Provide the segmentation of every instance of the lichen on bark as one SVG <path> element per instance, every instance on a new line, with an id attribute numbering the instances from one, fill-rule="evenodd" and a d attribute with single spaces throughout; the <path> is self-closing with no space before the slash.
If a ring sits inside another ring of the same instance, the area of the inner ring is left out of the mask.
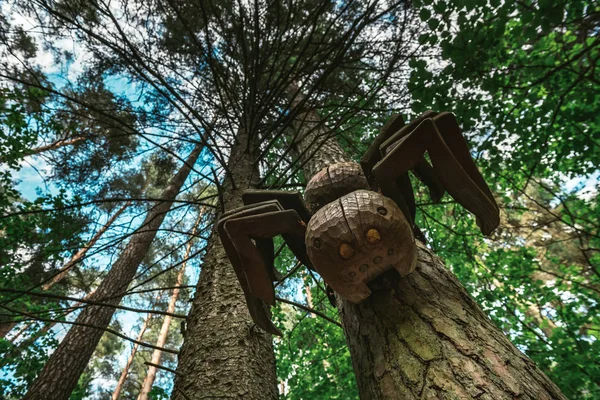
<path id="1" fill-rule="evenodd" d="M 339 309 L 352 359 L 361 397 L 372 399 L 525 399 L 565 399 L 560 391 L 534 364 L 530 359 L 517 349 L 472 299 L 453 274 L 445 268 L 442 261 L 423 245 L 419 243 L 418 263 L 415 271 L 397 282 L 392 290 L 377 290 L 360 306 L 341 300 Z"/>

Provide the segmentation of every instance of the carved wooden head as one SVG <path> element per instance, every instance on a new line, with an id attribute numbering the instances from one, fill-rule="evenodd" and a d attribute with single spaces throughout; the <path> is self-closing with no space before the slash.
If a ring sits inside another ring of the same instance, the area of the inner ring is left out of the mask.
<path id="1" fill-rule="evenodd" d="M 416 264 L 416 244 L 410 225 L 394 201 L 376 192 L 365 190 L 355 190 L 327 204 L 315 213 L 308 224 L 306 236 L 307 253 L 315 269 L 332 288 L 343 297 L 351 302 L 358 303 L 366 299 L 372 293 L 366 283 L 390 269 L 396 269 L 402 277 L 413 271 Z"/>
<path id="2" fill-rule="evenodd" d="M 312 215 L 318 210 L 327 204 L 347 194 L 356 190 L 364 189 L 368 190 L 369 186 L 366 178 L 363 173 L 361 166 L 357 163 L 351 162 L 344 162 L 330 165 L 317 173 L 313 177 L 307 184 L 305 192 L 305 202 Z"/>

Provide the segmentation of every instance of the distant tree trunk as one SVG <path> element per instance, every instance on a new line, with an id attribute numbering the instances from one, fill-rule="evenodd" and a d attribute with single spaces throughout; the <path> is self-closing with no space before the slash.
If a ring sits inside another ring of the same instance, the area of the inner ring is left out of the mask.
<path id="1" fill-rule="evenodd" d="M 213 230 L 204 259 L 195 295 L 187 321 L 183 344 L 180 352 L 172 399 L 177 400 L 212 398 L 216 399 L 235 398 L 251 400 L 262 400 L 277 399 L 277 384 L 271 335 L 256 328 L 251 320 L 240 285 L 217 234 Z M 255 162 L 256 146 L 247 146 L 248 134 L 241 132 L 237 137 L 228 163 L 236 186 L 232 185 L 231 177 L 226 177 L 221 188 L 225 210 L 231 210 L 242 205 L 241 195 L 243 190 L 253 187 L 253 182 L 259 178 Z"/>
<path id="2" fill-rule="evenodd" d="M 393 290 L 374 291 L 370 298 L 358 305 L 349 303 L 338 296 L 338 308 L 351 356 L 361 399 L 549 399 L 567 399 L 561 392 L 530 359 L 520 352 L 483 312 L 452 273 L 445 268 L 442 261 L 423 245 L 419 243 L 417 269 L 407 277 L 398 281 Z M 320 148 L 311 142 L 322 143 L 328 132 L 323 127 L 309 132 L 320 119 L 314 111 L 309 111 L 298 117 L 309 121 L 295 127 L 301 131 L 297 143 L 297 152 L 304 163 L 304 173 L 308 180 L 321 169 L 335 162 L 349 160 L 335 139 L 330 138 Z"/>
<path id="3" fill-rule="evenodd" d="M 139 347 L 139 343 L 134 343 L 126 364 L 123 369 L 119 379 L 111 397 L 112 400 L 118 400 L 119 397 L 122 390 L 135 356 Z M 142 341 L 143 337 L 148 325 L 149 319 L 150 321 L 151 314 L 147 314 L 147 315 L 141 327 L 137 337 L 137 341 Z"/>
<path id="4" fill-rule="evenodd" d="M 306 301 L 309 308 L 314 309 L 314 307 L 311 289 L 310 285 L 307 281 L 308 278 L 307 278 L 305 274 L 304 279 L 304 289 L 306 297 Z M 314 318 L 315 316 L 316 315 L 311 312 L 310 314 L 309 312 L 309 316 Z"/>
<path id="5" fill-rule="evenodd" d="M 47 145 L 37 147 L 37 148 L 30 149 L 27 155 L 37 155 L 44 152 L 75 144 L 79 142 L 83 141 L 87 139 L 86 137 L 75 137 L 70 139 L 60 140 L 55 142 Z"/>
<path id="6" fill-rule="evenodd" d="M 184 256 L 184 260 L 178 273 L 175 286 L 168 305 L 167 313 L 175 313 L 176 304 L 180 291 L 179 286 L 183 285 L 187 261 L 191 253 L 194 240 L 190 240 L 187 244 Z M 147 374 L 142 384 L 142 387 L 137 400 L 148 400 L 148 396 L 151 390 L 156 376 L 157 368 L 151 364 L 148 368 Z M 168 314 L 164 319 L 156 343 L 156 347 L 163 348 L 167 339 L 170 326 L 173 318 Z M 152 352 L 151 363 L 156 365 L 160 365 L 162 354 L 162 350 L 156 349 Z M 203 208 L 199 213 L 191 232 L 192 239 L 196 233 L 204 212 Z"/>
<path id="7" fill-rule="evenodd" d="M 16 347 L 7 354 L 5 352 L 5 357 L 0 362 L 0 369 L 6 365 L 8 361 L 17 356 L 13 354 L 19 351 L 26 351 L 34 342 L 52 329 L 58 322 L 48 322 L 38 331 L 23 341 Z M 14 343 L 18 337 L 19 337 L 34 323 L 29 323 L 20 330 L 15 336 L 11 337 L 10 342 Z M 65 318 L 83 304 L 83 302 L 78 302 L 73 305 L 73 307 L 64 313 L 61 317 Z M 95 291 L 92 291 L 83 298 L 86 300 L 90 298 Z"/>
<path id="8" fill-rule="evenodd" d="M 31 400 L 58 400 L 67 399 L 76 385 L 79 378 L 86 366 L 103 333 L 102 328 L 106 328 L 110 322 L 115 309 L 110 307 L 89 305 L 83 309 L 75 322 L 92 326 L 73 325 L 56 350 L 51 356 L 37 379 L 32 385 L 24 399 Z M 93 300 L 99 300 L 117 305 L 121 302 L 122 295 L 126 290 L 155 237 L 158 230 L 178 193 L 202 151 L 203 145 L 197 144 L 185 163 L 173 178 L 161 196 L 163 201 L 155 203 L 148 212 L 145 219 L 140 228 L 132 235 L 131 239 L 91 298 Z"/>

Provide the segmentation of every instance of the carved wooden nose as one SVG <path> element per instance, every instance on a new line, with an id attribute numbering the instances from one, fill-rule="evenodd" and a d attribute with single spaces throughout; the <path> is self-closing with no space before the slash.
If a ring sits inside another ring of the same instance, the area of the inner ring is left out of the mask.
<path id="1" fill-rule="evenodd" d="M 358 303 L 366 299 L 372 292 L 366 284 L 389 269 L 395 269 L 402 277 L 413 271 L 416 263 L 416 245 L 410 225 L 394 201 L 378 193 L 365 190 L 357 190 L 325 205 L 315 213 L 308 224 L 306 237 L 307 253 L 314 267 L 332 289 L 351 302 Z"/>

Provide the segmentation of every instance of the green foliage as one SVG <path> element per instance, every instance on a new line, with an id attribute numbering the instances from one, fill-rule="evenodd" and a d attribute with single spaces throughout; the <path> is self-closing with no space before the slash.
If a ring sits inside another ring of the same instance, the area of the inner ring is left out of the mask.
<path id="1" fill-rule="evenodd" d="M 598 305 L 600 301 L 600 266 L 598 254 L 598 161 L 600 157 L 598 71 L 598 3 L 586 1 L 525 1 L 521 2 L 475 1 L 453 2 L 430 0 L 419 2 L 420 16 L 427 26 L 420 39 L 422 46 L 441 55 L 441 62 L 436 65 L 415 57 L 410 63 L 412 69 L 409 85 L 413 99 L 412 116 L 427 109 L 450 110 L 460 119 L 480 168 L 500 200 L 503 214 L 501 228 L 489 240 L 480 237 L 470 216 L 455 205 L 422 207 L 418 222 L 426 231 L 432 247 L 447 263 L 491 317 L 561 388 L 569 399 L 588 399 L 597 398 L 600 360 L 598 350 Z M 568 188 L 568 179 L 579 180 L 588 184 Z M 429 203 L 426 196 L 421 196 L 421 203 Z"/>
<path id="2" fill-rule="evenodd" d="M 499 327 L 555 381 L 570 399 L 597 398 L 600 379 L 599 317 L 600 291 L 600 204 L 597 181 L 600 140 L 598 53 L 599 5 L 591 1 L 416 0 L 389 13 L 377 27 L 390 26 L 382 48 L 360 36 L 347 50 L 348 57 L 320 56 L 351 23 L 366 3 L 305 2 L 295 3 L 270 2 L 260 10 L 260 35 L 254 36 L 252 19 L 237 2 L 221 1 L 204 8 L 180 1 L 167 14 L 156 4 L 122 16 L 123 26 L 143 33 L 143 45 L 133 42 L 141 57 L 122 56 L 120 35 L 107 37 L 116 47 L 101 47 L 94 39 L 86 44 L 96 58 L 75 83 L 57 88 L 36 72 L 14 72 L 14 81 L 0 88 L 0 159 L 5 167 L 0 172 L 0 287 L 29 287 L 43 280 L 84 243 L 80 236 L 86 232 L 86 215 L 75 211 L 80 198 L 155 197 L 166 184 L 190 138 L 208 122 L 188 125 L 189 119 L 218 114 L 212 132 L 221 148 L 235 141 L 235 132 L 246 123 L 262 151 L 271 146 L 259 162 L 261 171 L 270 171 L 263 185 L 294 185 L 303 179 L 289 164 L 291 139 L 288 134 L 272 138 L 273 130 L 289 122 L 279 112 L 288 100 L 273 97 L 299 81 L 308 88 L 317 81 L 314 106 L 347 151 L 357 157 L 363 153 L 371 137 L 391 112 L 403 108 L 409 118 L 427 109 L 450 110 L 458 116 L 479 165 L 502 207 L 502 226 L 492 238 L 482 238 L 472 216 L 445 196 L 441 205 L 433 205 L 416 181 L 419 223 L 435 252 L 439 254 Z M 285 304 L 274 310 L 274 319 L 283 329 L 284 337 L 275 343 L 279 376 L 287 399 L 358 398 L 343 331 L 334 324 Z M 49 333 L 28 346 L 26 350 L 5 340 L 0 343 L 7 378 L 0 381 L 4 397 L 20 398 L 57 342 Z M 182 206 L 147 256 L 135 284 L 170 286 L 174 278 L 169 268 L 184 257 L 176 233 L 186 231 L 188 215 Z M 50 166 L 53 185 L 67 189 L 54 195 L 42 194 L 36 199 L 23 199 L 11 177 L 35 146 L 76 138 L 86 139 L 42 154 Z M 121 368 L 114 355 L 130 348 L 112 337 L 103 341 L 89 369 L 82 376 L 73 397 L 106 396 L 108 389 L 94 387 L 96 377 L 116 380 Z M 335 320 L 338 315 L 323 296 L 323 283 L 296 272 L 277 294 L 308 304 Z M 108 17 L 85 2 L 57 2 L 59 13 L 73 17 L 92 30 L 110 33 Z M 136 397 L 152 351 L 140 348 L 123 391 L 124 397 Z M 108 75 L 126 76 L 127 86 L 143 81 L 143 107 L 136 108 L 131 98 L 117 94 L 105 81 Z M 52 310 L 67 305 L 23 296 L 11 306 L 41 315 L 65 318 Z M 23 29 L 14 28 L 10 46 L 27 61 L 42 49 Z M 152 293 L 125 299 L 126 306 L 165 309 L 168 295 L 157 299 Z M 103 276 L 103 268 L 84 261 L 75 271 L 90 288 Z M 126 222 L 115 229 L 105 259 L 115 255 L 129 231 Z M 160 376 L 150 395 L 166 399 L 171 377 Z M 151 318 L 144 341 L 155 342 L 162 318 Z M 277 262 L 282 273 L 290 269 L 295 262 L 286 249 Z M 167 346 L 177 348 L 181 342 L 178 324 L 172 325 Z M 337 24 L 323 28 L 336 7 L 344 7 Z M 573 188 L 568 179 L 580 179 L 595 187 L 587 196 L 581 184 Z M 397 55 L 384 72 L 375 60 Z M 112 211 L 113 202 L 93 206 L 93 213 Z M 164 353 L 163 365 L 175 368 L 176 358 Z M 81 290 L 70 282 L 55 293 Z M 399 23 L 402 12 L 412 15 L 407 27 Z M 55 51 L 66 65 L 74 56 Z M 179 312 L 186 312 L 187 291 L 182 297 Z M 40 327 L 30 327 L 23 337 L 33 337 Z M 211 48 L 205 46 L 211 34 L 217 39 Z M 314 11 L 315 29 L 306 17 Z M 60 23 L 47 24 L 60 33 Z M 287 13 L 293 17 L 288 21 L 279 17 Z M 158 140 L 160 129 L 169 133 Z M 193 106 L 187 107 L 173 92 Z M 333 65 L 336 72 L 323 75 Z M 152 63 L 148 72 L 142 63 Z"/>
<path id="3" fill-rule="evenodd" d="M 27 389 L 35 379 L 47 360 L 48 356 L 48 348 L 53 348 L 59 344 L 53 334 L 40 333 L 40 326 L 35 323 L 27 333 L 38 337 L 35 341 L 28 343 L 26 349 L 19 343 L 12 343 L 5 339 L 0 339 L 0 354 L 2 358 L 0 365 L 2 368 L 3 374 L 0 380 L 0 392 L 3 398 L 10 400 L 15 399 L 21 399 Z"/>
<path id="4" fill-rule="evenodd" d="M 421 16 L 433 13 L 438 18 L 428 35 L 437 39 L 443 60 L 437 69 L 421 60 L 414 60 L 409 87 L 415 100 L 411 108 L 417 113 L 429 108 L 438 109 L 452 109 L 459 117 L 466 130 L 471 132 L 476 153 L 484 153 L 491 166 L 502 166 L 511 170 L 533 172 L 539 177 L 550 175 L 559 171 L 568 176 L 585 175 L 594 172 L 598 166 L 592 161 L 600 159 L 598 136 L 600 120 L 596 111 L 600 104 L 597 86 L 598 73 L 595 67 L 599 56 L 596 15 L 600 7 L 596 2 L 576 1 L 561 2 L 545 1 L 506 2 L 499 4 L 472 1 L 456 3 L 433 1 L 430 6 L 423 6 Z"/>
<path id="5" fill-rule="evenodd" d="M 162 388 L 158 386 L 153 386 L 152 389 L 149 394 L 149 398 L 153 400 L 166 400 L 170 398 L 169 393 Z"/>
<path id="6" fill-rule="evenodd" d="M 347 348 L 342 328 L 322 318 L 287 304 L 278 304 L 274 311 L 273 319 L 277 325 L 281 327 L 284 336 L 274 340 L 277 363 L 277 374 L 280 385 L 280 395 L 286 399 L 358 399 L 358 394 L 349 352 Z M 310 290 L 311 300 L 308 305 L 323 313 L 333 320 L 338 320 L 337 310 L 331 306 L 324 292 L 324 284 L 321 279 L 302 268 L 295 273 L 278 289 L 279 295 L 306 305 L 305 297 Z M 294 258 L 287 247 L 276 261 L 276 266 L 283 274 L 295 264 Z"/>
<path id="7" fill-rule="evenodd" d="M 24 89 L 14 88 L 0 88 L 0 159 L 3 163 L 12 168 L 18 168 L 18 161 L 24 157 L 35 144 L 41 134 L 47 134 L 55 128 L 52 123 L 43 119 L 43 114 L 35 111 L 28 107 L 28 103 L 35 102 L 43 102 L 48 93 L 33 87 L 29 87 Z"/>

